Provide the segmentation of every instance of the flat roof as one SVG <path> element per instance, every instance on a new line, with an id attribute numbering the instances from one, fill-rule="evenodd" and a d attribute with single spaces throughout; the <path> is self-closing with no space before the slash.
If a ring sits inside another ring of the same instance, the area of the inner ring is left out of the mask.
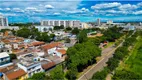
<path id="1" fill-rule="evenodd" d="M 9 56 L 7 52 L 4 52 L 0 53 L 0 58 L 9 57 Z"/>

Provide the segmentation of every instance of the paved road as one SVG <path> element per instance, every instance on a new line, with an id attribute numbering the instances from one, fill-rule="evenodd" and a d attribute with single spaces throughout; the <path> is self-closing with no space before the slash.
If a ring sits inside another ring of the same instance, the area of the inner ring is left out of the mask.
<path id="1" fill-rule="evenodd" d="M 110 57 L 112 57 L 115 51 L 118 47 L 122 46 L 122 44 L 124 41 L 123 42 L 119 44 L 116 48 L 112 47 L 112 46 L 103 50 L 102 53 L 101 59 L 98 63 L 94 65 L 81 76 L 78 80 L 90 80 L 88 79 L 92 78 L 93 74 L 102 69 L 103 69 L 103 68 L 106 64 L 106 63 Z"/>

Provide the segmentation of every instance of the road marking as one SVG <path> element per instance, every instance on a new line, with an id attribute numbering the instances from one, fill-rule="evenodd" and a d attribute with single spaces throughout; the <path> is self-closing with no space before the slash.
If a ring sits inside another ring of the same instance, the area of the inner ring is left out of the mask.
<path id="1" fill-rule="evenodd" d="M 80 80 L 84 75 L 85 77 L 86 73 L 88 73 L 91 69 L 95 67 L 103 60 L 105 59 L 103 57 L 98 63 L 93 66 L 86 72 L 77 80 Z"/>

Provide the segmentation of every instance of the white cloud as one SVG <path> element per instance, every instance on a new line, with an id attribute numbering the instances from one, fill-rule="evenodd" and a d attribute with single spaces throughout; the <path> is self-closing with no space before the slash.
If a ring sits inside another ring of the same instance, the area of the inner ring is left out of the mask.
<path id="1" fill-rule="evenodd" d="M 3 10 L 1 7 L 0 10 Z"/>
<path id="2" fill-rule="evenodd" d="M 141 7 L 142 6 L 142 2 L 138 3 L 137 5 Z"/>
<path id="3" fill-rule="evenodd" d="M 10 8 L 5 8 L 4 10 L 8 11 L 12 10 Z"/>
<path id="4" fill-rule="evenodd" d="M 142 14 L 142 10 L 138 11 L 133 12 L 133 14 L 137 15 Z"/>
<path id="5" fill-rule="evenodd" d="M 60 15 L 62 13 L 55 13 L 52 15 Z"/>
<path id="6" fill-rule="evenodd" d="M 45 8 L 48 9 L 52 9 L 55 8 L 51 5 L 45 5 Z"/>
<path id="7" fill-rule="evenodd" d="M 136 5 L 126 4 L 119 6 L 119 9 L 122 10 L 133 10 L 138 8 Z"/>
<path id="8" fill-rule="evenodd" d="M 35 11 L 38 9 L 34 7 L 28 7 L 24 10 Z"/>
<path id="9" fill-rule="evenodd" d="M 117 2 L 113 2 L 111 3 L 107 3 L 97 4 L 93 6 L 90 7 L 93 9 L 103 9 L 110 8 L 117 7 L 121 5 L 122 4 Z"/>
<path id="10" fill-rule="evenodd" d="M 80 9 L 84 12 L 89 12 L 89 9 L 84 8 Z"/>
<path id="11" fill-rule="evenodd" d="M 25 11 L 19 8 L 14 8 L 12 9 L 16 12 L 23 12 Z"/>

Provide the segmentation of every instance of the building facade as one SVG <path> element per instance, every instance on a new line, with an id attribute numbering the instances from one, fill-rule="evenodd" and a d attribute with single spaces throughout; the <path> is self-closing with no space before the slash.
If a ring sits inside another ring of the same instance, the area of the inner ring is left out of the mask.
<path id="1" fill-rule="evenodd" d="M 63 25 L 65 27 L 72 27 L 72 28 L 76 27 L 80 28 L 81 24 L 82 23 L 78 20 L 42 20 L 41 23 L 42 26 L 59 26 Z"/>
<path id="2" fill-rule="evenodd" d="M 4 67 L 8 65 L 9 65 L 10 61 L 10 57 L 7 52 L 3 52 L 1 53 L 0 54 L 0 67 Z"/>
<path id="3" fill-rule="evenodd" d="M 100 25 L 101 24 L 100 19 L 99 17 L 97 20 L 97 25 Z"/>
<path id="4" fill-rule="evenodd" d="M 8 22 L 7 18 L 1 15 L 0 16 L 0 26 L 8 26 Z"/>

